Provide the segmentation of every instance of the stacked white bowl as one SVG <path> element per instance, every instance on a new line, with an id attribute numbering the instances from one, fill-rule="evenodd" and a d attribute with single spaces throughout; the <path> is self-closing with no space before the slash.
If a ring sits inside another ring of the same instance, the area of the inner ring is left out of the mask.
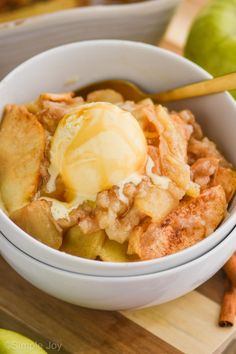
<path id="1" fill-rule="evenodd" d="M 148 261 L 128 263 L 111 263 L 84 259 L 60 252 L 50 248 L 31 237 L 15 225 L 4 213 L 0 211 L 0 247 L 2 255 L 15 270 L 34 285 L 54 296 L 72 303 L 92 308 L 113 310 L 147 306 L 168 301 L 182 295 L 198 286 L 213 275 L 236 249 L 236 213 L 235 200 L 231 205 L 228 216 L 213 234 L 196 245 L 170 256 Z M 0 84 L 0 116 L 6 103 L 23 103 L 33 100 L 42 92 L 62 92 L 75 89 L 88 83 L 109 78 L 123 78 L 132 80 L 145 89 L 151 91 L 159 91 L 211 77 L 205 71 L 183 58 L 165 50 L 152 46 L 135 42 L 107 40 L 74 43 L 52 49 L 34 57 L 13 70 Z M 236 119 L 236 104 L 228 93 L 223 93 L 202 98 L 182 101 L 168 106 L 175 109 L 188 108 L 195 113 L 206 134 L 216 142 L 228 159 L 236 166 L 236 141 L 235 137 Z"/>
<path id="2" fill-rule="evenodd" d="M 27 59 L 37 54 L 50 48 L 75 41 L 98 39 L 121 39 L 137 41 L 156 44 L 162 37 L 177 7 L 181 2 L 181 0 L 145 0 L 136 3 L 112 5 L 104 5 L 81 7 L 51 13 L 6 23 L 0 23 L 0 79 L 17 65 Z M 22 50 L 22 46 L 18 43 L 24 43 L 24 50 Z"/>

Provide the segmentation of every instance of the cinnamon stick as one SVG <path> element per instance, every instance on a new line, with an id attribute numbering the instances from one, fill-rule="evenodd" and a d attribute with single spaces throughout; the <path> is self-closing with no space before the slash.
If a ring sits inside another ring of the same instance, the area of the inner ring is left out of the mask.
<path id="1" fill-rule="evenodd" d="M 235 287 L 231 285 L 229 289 L 225 292 L 222 305 L 221 310 L 219 321 L 219 325 L 222 327 L 230 327 L 234 325 L 234 323 L 236 312 L 236 287 Z"/>
<path id="2" fill-rule="evenodd" d="M 223 299 L 220 316 L 219 321 L 219 325 L 222 327 L 226 327 L 233 326 L 235 318 L 236 312 L 236 251 L 232 256 L 226 263 L 224 266 L 224 270 L 226 274 L 229 281 L 230 286 L 229 287 L 225 292 Z"/>
<path id="3" fill-rule="evenodd" d="M 236 288 L 236 251 L 226 263 L 224 266 L 224 270 L 228 278 L 234 287 Z"/>

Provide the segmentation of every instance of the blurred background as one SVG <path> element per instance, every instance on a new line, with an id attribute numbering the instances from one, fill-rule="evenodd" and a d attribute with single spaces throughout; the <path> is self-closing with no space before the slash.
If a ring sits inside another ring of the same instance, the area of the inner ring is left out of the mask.
<path id="1" fill-rule="evenodd" d="M 132 40 L 161 45 L 176 52 L 181 53 L 192 20 L 207 0 L 87 0 L 0 0 L 0 79 L 17 65 L 28 58 L 40 52 L 59 45 L 75 41 L 107 38 Z"/>
<path id="2" fill-rule="evenodd" d="M 216 76 L 236 70 L 236 0 L 0 0 L 0 79 L 20 63 L 38 53 L 56 46 L 76 41 L 95 39 L 119 39 L 139 41 L 161 46 L 176 52 L 197 63 L 214 76 Z"/>
<path id="3" fill-rule="evenodd" d="M 16 20 L 14 19 L 23 18 L 28 16 L 32 16 L 44 13 L 47 13 L 56 11 L 70 8 L 87 6 L 104 5 L 125 4 L 139 2 L 148 0 L 0 0 L 1 21 Z"/>

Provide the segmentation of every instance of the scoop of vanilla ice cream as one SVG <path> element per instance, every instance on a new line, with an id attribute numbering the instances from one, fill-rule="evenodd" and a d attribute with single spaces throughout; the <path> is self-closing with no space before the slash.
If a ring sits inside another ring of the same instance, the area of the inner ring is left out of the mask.
<path id="1" fill-rule="evenodd" d="M 49 171 L 51 178 L 48 184 L 48 190 L 53 190 L 57 176 L 61 176 L 66 188 L 66 198 L 69 203 L 75 200 L 82 201 L 87 199 L 94 200 L 98 192 L 109 188 L 120 183 L 135 174 L 142 174 L 146 165 L 147 155 L 147 150 L 146 141 L 143 132 L 135 118 L 128 112 L 110 103 L 100 102 L 81 105 L 75 110 L 65 116 L 60 122 L 51 143 L 50 156 L 50 163 Z"/>

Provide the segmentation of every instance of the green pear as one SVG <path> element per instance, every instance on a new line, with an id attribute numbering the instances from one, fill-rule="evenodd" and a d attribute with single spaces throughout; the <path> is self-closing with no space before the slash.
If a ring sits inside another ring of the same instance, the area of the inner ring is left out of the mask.
<path id="1" fill-rule="evenodd" d="M 0 330 L 0 353 L 3 354 L 47 354 L 41 347 L 31 340 L 24 336 L 18 333 L 9 330 L 1 329 Z"/>
<path id="2" fill-rule="evenodd" d="M 185 48 L 185 56 L 189 59 L 197 63 L 214 76 L 218 76 L 230 72 L 236 71 L 236 0 L 211 0 L 200 12 L 193 23 L 188 36 Z M 231 92 L 236 99 L 236 90 Z"/>

